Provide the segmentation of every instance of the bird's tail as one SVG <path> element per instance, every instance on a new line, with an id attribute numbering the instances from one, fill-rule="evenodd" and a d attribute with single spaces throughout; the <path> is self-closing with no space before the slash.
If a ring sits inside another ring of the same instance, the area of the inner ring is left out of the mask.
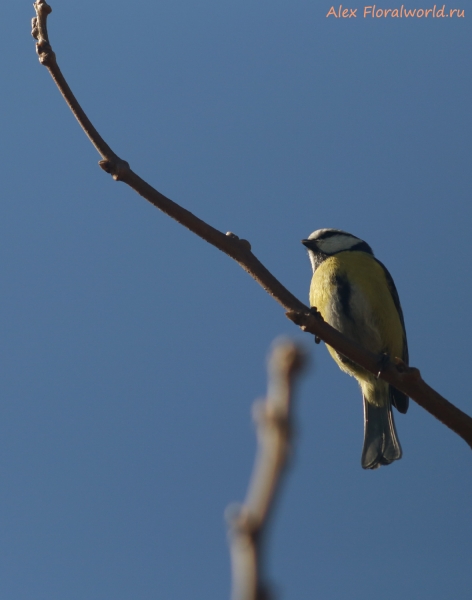
<path id="1" fill-rule="evenodd" d="M 361 461 L 363 469 L 375 469 L 383 465 L 387 465 L 396 460 L 400 459 L 402 455 L 401 447 L 397 437 L 387 385 L 382 389 L 377 389 L 377 394 L 382 393 L 382 400 L 375 405 L 367 400 L 365 394 L 363 395 L 364 401 L 364 444 Z"/>

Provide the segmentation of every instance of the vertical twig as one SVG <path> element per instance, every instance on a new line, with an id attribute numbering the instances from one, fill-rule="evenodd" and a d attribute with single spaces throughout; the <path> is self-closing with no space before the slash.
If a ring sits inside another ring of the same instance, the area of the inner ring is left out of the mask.
<path id="1" fill-rule="evenodd" d="M 270 600 L 272 595 L 268 586 L 261 574 L 261 540 L 280 482 L 281 475 L 285 465 L 291 437 L 291 409 L 294 378 L 300 371 L 305 361 L 303 351 L 290 341 L 283 341 L 276 344 L 269 361 L 269 381 L 267 397 L 265 401 L 256 401 L 253 408 L 253 415 L 257 425 L 258 451 L 245 502 L 242 506 L 232 505 L 226 510 L 230 529 L 230 548 L 232 568 L 232 600 Z"/>

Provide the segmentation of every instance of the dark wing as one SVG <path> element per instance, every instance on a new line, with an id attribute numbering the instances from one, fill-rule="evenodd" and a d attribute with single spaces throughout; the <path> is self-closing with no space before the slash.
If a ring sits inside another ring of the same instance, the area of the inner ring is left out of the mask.
<path id="1" fill-rule="evenodd" d="M 409 360 L 408 347 L 405 326 L 403 313 L 400 302 L 399 296 L 393 279 L 384 265 L 375 258 L 384 271 L 394 304 L 398 312 L 403 329 L 404 338 L 402 359 L 408 366 Z M 389 391 L 391 403 L 400 413 L 406 413 L 409 405 L 409 399 L 406 395 L 390 385 Z"/>

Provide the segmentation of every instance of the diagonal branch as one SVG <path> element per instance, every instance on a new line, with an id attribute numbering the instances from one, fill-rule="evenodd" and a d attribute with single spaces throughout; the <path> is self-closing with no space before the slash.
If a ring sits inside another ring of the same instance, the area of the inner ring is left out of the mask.
<path id="1" fill-rule="evenodd" d="M 99 165 L 117 181 L 123 181 L 152 204 L 203 239 L 231 257 L 273 297 L 287 311 L 287 316 L 304 330 L 314 335 L 354 362 L 376 375 L 381 368 L 380 377 L 410 397 L 461 437 L 472 447 L 472 418 L 446 400 L 423 381 L 418 370 L 407 366 L 400 361 L 385 364 L 385 357 L 371 353 L 348 339 L 325 322 L 315 310 L 311 310 L 286 289 L 252 253 L 250 243 L 229 232 L 225 235 L 159 192 L 131 170 L 128 163 L 117 156 L 100 136 L 77 101 L 60 70 L 50 44 L 47 31 L 47 17 L 52 10 L 45 0 L 36 0 L 34 6 L 37 15 L 33 20 L 32 36 L 37 40 L 36 48 L 41 64 L 46 66 L 67 103 L 84 131 L 101 156 Z"/>
<path id="2" fill-rule="evenodd" d="M 269 515 L 279 488 L 280 480 L 290 448 L 292 400 L 294 379 L 299 373 L 305 362 L 303 351 L 294 344 L 288 341 L 276 344 L 269 361 L 269 386 L 266 401 L 256 401 L 253 408 L 254 419 L 257 425 L 258 451 L 246 499 L 242 506 L 230 505 L 227 510 L 227 516 L 230 528 L 230 545 L 233 583 L 232 600 L 270 600 L 272 594 L 262 575 L 261 544 Z"/>

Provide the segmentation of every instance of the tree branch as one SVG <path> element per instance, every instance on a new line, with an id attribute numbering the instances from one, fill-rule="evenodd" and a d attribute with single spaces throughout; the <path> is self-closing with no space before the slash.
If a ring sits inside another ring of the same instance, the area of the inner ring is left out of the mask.
<path id="1" fill-rule="evenodd" d="M 102 157 L 98 164 L 117 181 L 123 181 L 152 204 L 203 239 L 231 257 L 249 274 L 287 311 L 287 316 L 304 330 L 315 335 L 315 339 L 321 339 L 345 356 L 376 375 L 381 367 L 380 377 L 410 397 L 460 436 L 472 447 L 472 418 L 446 400 L 423 381 L 418 370 L 407 366 L 400 361 L 385 365 L 385 358 L 374 354 L 358 346 L 326 323 L 317 312 L 308 308 L 284 287 L 252 253 L 250 243 L 229 232 L 225 235 L 156 190 L 131 170 L 128 163 L 117 156 L 100 136 L 75 98 L 60 70 L 50 44 L 47 31 L 47 17 L 52 10 L 45 0 L 37 0 L 34 4 L 37 16 L 33 20 L 32 36 L 37 40 L 36 48 L 41 64 L 46 66 L 67 103 L 84 131 Z"/>
<path id="2" fill-rule="evenodd" d="M 253 407 L 253 414 L 257 427 L 257 434 L 259 447 L 254 468 L 245 501 L 242 506 L 231 505 L 227 510 L 227 517 L 230 527 L 230 536 L 233 586 L 231 600 L 271 600 L 270 588 L 261 575 L 261 543 L 264 530 L 280 484 L 280 480 L 290 447 L 292 395 L 294 380 L 305 363 L 303 351 L 294 344 L 288 341 L 277 343 L 269 360 L 269 383 L 266 401 L 256 401 Z"/>

